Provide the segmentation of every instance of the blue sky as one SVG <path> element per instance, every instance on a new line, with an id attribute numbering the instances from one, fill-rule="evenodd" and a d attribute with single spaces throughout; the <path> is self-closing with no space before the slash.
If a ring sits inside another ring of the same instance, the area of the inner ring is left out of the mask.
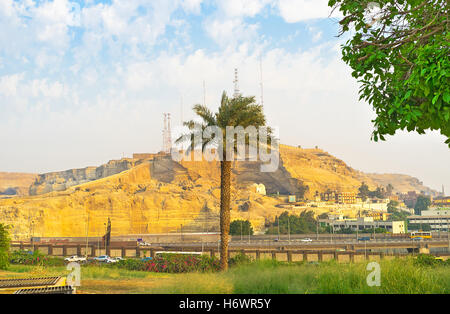
<path id="1" fill-rule="evenodd" d="M 450 154 L 442 136 L 436 133 L 420 136 L 401 132 L 384 143 L 372 143 L 370 139 L 374 114 L 369 105 L 358 101 L 358 86 L 350 74 L 350 70 L 340 59 L 339 45 L 346 39 L 337 37 L 339 15 L 330 16 L 327 0 L 104 0 L 1 0 L 0 6 L 0 139 L 3 148 L 0 157 L 0 171 L 45 172 L 99 164 L 138 152 L 159 151 L 162 146 L 162 112 L 171 112 L 176 125 L 183 119 L 191 118 L 190 109 L 192 105 L 203 101 L 203 81 L 205 81 L 207 104 L 215 109 L 223 89 L 232 94 L 234 68 L 239 68 L 239 83 L 242 94 L 260 96 L 260 72 L 259 61 L 262 56 L 265 109 L 270 125 L 279 127 L 282 143 L 307 147 L 318 146 L 341 158 L 353 167 L 362 171 L 404 173 L 419 177 L 425 183 L 437 189 L 444 183 L 450 189 L 450 169 L 441 167 L 450 161 Z"/>

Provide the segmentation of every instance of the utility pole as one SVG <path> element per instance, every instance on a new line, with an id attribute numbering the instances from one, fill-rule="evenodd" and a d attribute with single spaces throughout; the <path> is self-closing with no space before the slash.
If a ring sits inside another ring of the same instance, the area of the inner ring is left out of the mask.
<path id="1" fill-rule="evenodd" d="M 104 243 L 105 247 L 105 254 L 103 255 L 106 255 L 106 238 L 107 228 L 106 223 L 104 223 L 105 229 Z"/>
<path id="2" fill-rule="evenodd" d="M 280 239 L 280 229 L 279 220 L 279 216 L 277 216 L 277 220 L 278 234 L 278 242 Z"/>
<path id="3" fill-rule="evenodd" d="M 85 251 L 86 259 L 88 258 L 88 238 L 89 222 L 89 213 L 87 213 L 86 226 L 86 247 Z"/>
<path id="4" fill-rule="evenodd" d="M 251 228 L 250 215 L 250 211 L 248 211 L 248 218 L 249 228 L 248 233 L 249 231 L 248 236 L 248 242 L 250 245 L 251 237 Z"/>
<path id="5" fill-rule="evenodd" d="M 316 240 L 319 240 L 319 219 L 317 216 L 316 231 Z"/>
<path id="6" fill-rule="evenodd" d="M 34 220 L 32 220 L 31 223 L 31 236 L 32 250 L 34 253 Z"/>
<path id="7" fill-rule="evenodd" d="M 241 238 L 240 239 L 242 243 L 243 239 L 243 221 L 242 219 L 240 224 L 241 226 Z"/>
<path id="8" fill-rule="evenodd" d="M 290 239 L 291 241 L 290 236 L 290 224 L 289 213 L 288 216 L 288 240 L 290 244 Z"/>

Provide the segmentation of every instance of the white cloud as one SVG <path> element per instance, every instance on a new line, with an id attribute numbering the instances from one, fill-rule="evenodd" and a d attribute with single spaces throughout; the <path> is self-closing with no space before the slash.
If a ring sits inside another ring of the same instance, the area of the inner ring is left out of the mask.
<path id="1" fill-rule="evenodd" d="M 328 0 L 278 0 L 277 5 L 280 15 L 286 22 L 290 23 L 294 23 L 302 21 L 320 18 L 327 18 L 330 14 L 332 10 L 328 5 Z"/>
<path id="2" fill-rule="evenodd" d="M 186 12 L 191 13 L 200 14 L 201 8 L 201 2 L 202 4 L 203 0 L 183 0 L 182 2 L 182 6 Z"/>
<path id="3" fill-rule="evenodd" d="M 224 14 L 225 16 L 232 17 L 240 17 L 247 16 L 252 17 L 261 12 L 263 8 L 271 2 L 271 0 L 229 0 L 225 1 L 219 0 L 217 4 L 219 8 L 220 14 Z"/>
<path id="4" fill-rule="evenodd" d="M 16 96 L 17 94 L 18 87 L 19 83 L 23 78 L 24 74 L 15 74 L 11 75 L 7 75 L 2 77 L 0 77 L 0 94 L 2 94 L 5 96 L 9 97 Z"/>
<path id="5" fill-rule="evenodd" d="M 59 98 L 63 96 L 63 95 L 67 93 L 63 84 L 57 81 L 49 83 L 47 79 L 42 79 L 44 80 L 33 80 L 31 83 L 31 92 L 34 97 L 53 98 Z"/>

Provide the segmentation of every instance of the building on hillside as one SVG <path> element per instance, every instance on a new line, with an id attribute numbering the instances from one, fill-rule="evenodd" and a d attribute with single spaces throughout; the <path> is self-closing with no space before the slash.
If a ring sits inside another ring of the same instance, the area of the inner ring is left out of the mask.
<path id="1" fill-rule="evenodd" d="M 251 190 L 254 192 L 262 195 L 266 195 L 266 188 L 264 184 L 259 184 L 255 183 L 251 186 Z"/>
<path id="2" fill-rule="evenodd" d="M 352 192 L 342 192 L 337 194 L 337 202 L 341 204 L 355 204 L 356 202 L 356 193 Z"/>
<path id="3" fill-rule="evenodd" d="M 411 208 L 413 208 L 415 205 L 417 201 L 419 194 L 414 191 L 410 191 L 404 194 L 399 194 L 399 199 L 403 201 L 405 205 Z"/>
<path id="4" fill-rule="evenodd" d="M 439 207 L 449 207 L 450 209 L 450 196 L 446 197 L 438 197 L 434 198 L 432 202 L 432 206 Z"/>
<path id="5" fill-rule="evenodd" d="M 409 221 L 409 224 L 416 224 L 420 225 L 422 224 L 426 224 L 430 226 L 432 231 L 445 231 L 450 230 L 450 209 L 446 210 L 425 210 L 421 212 L 421 215 L 413 215 L 408 217 Z"/>
<path id="6" fill-rule="evenodd" d="M 327 191 L 329 192 L 322 193 L 321 196 L 322 201 L 328 202 L 332 202 L 342 204 L 355 204 L 356 202 L 356 193 L 352 192 L 343 192 Z"/>
<path id="7" fill-rule="evenodd" d="M 389 198 L 390 201 L 393 201 L 400 202 L 400 199 L 398 195 L 390 195 Z"/>
<path id="8" fill-rule="evenodd" d="M 377 211 L 368 211 L 364 213 L 365 218 L 366 217 L 371 217 L 376 221 L 387 221 L 389 217 L 391 214 L 389 213 Z"/>
<path id="9" fill-rule="evenodd" d="M 371 217 L 360 217 L 362 218 L 350 219 L 341 219 L 337 220 L 327 219 L 319 219 L 319 222 L 328 226 L 332 226 L 335 231 L 345 229 L 350 229 L 354 231 L 361 231 L 369 229 L 378 228 L 384 228 L 387 232 L 395 234 L 400 234 L 405 233 L 405 225 L 404 221 L 376 221 Z"/>
<path id="10" fill-rule="evenodd" d="M 332 191 L 328 191 L 321 194 L 321 200 L 327 202 L 335 202 L 336 200 L 336 193 Z"/>
<path id="11" fill-rule="evenodd" d="M 143 160 L 146 159 L 153 159 L 156 157 L 160 157 L 167 156 L 167 154 L 163 152 L 158 152 L 160 153 L 133 153 L 133 159 Z"/>

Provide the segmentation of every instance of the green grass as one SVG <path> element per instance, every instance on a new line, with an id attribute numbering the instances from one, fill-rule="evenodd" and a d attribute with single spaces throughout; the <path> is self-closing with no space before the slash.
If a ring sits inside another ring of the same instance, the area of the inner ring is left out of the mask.
<path id="1" fill-rule="evenodd" d="M 367 263 L 357 263 L 353 264 L 339 263 L 333 261 L 316 264 L 287 264 L 270 261 L 262 261 L 233 268 L 226 273 L 212 274 L 195 274 L 181 275 L 175 283 L 169 283 L 158 288 L 153 292 L 170 293 L 184 293 L 189 294 L 210 293 L 285 294 L 293 293 L 298 294 L 312 293 L 319 294 L 379 293 L 386 294 L 399 294 L 450 293 L 450 270 L 448 266 L 419 267 L 414 265 L 412 259 L 402 260 L 380 261 L 381 271 L 381 287 L 369 287 L 366 282 L 366 277 L 370 272 L 366 270 Z"/>
<path id="2" fill-rule="evenodd" d="M 246 293 L 250 294 L 279 293 L 330 293 L 334 294 L 357 293 L 402 293 L 410 294 L 441 293 L 446 294 L 450 293 L 450 267 L 441 265 L 429 266 L 418 266 L 414 264 L 412 258 L 404 259 L 384 260 L 380 262 L 381 270 L 381 287 L 369 287 L 366 282 L 366 278 L 369 273 L 366 269 L 367 263 L 357 263 L 351 264 L 332 261 L 318 264 L 298 263 L 290 264 L 268 260 L 255 262 L 230 268 L 228 272 L 212 273 L 163 274 L 94 266 L 82 267 L 82 286 L 80 291 L 87 293 L 168 293 L 191 294 L 228 293 Z M 63 275 L 69 272 L 63 267 L 45 267 L 11 265 L 7 272 L 0 272 L 0 277 L 13 274 L 20 275 L 40 274 L 45 275 Z"/>

